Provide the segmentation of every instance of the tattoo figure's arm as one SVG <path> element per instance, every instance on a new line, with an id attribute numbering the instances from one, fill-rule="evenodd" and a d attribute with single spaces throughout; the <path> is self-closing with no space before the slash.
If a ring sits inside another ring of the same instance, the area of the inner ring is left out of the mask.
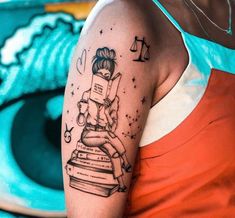
<path id="1" fill-rule="evenodd" d="M 150 48 L 151 40 L 144 28 L 137 27 L 135 18 L 128 18 L 130 12 L 126 8 L 123 1 L 116 1 L 113 6 L 103 7 L 101 0 L 99 9 L 99 4 L 87 22 L 74 55 L 66 87 L 62 125 L 62 138 L 69 127 L 74 128 L 70 135 L 70 139 L 65 143 L 63 138 L 62 148 L 64 185 L 69 218 L 111 218 L 122 217 L 126 206 L 126 202 L 139 143 L 151 103 L 152 95 L 155 85 L 151 71 Z M 81 109 L 77 102 L 86 104 L 86 112 L 89 118 L 85 121 L 75 122 Z M 124 16 L 126 20 L 120 19 L 120 10 Z M 133 41 L 139 45 L 133 47 Z M 75 95 L 70 95 L 73 90 Z"/>
<path id="2" fill-rule="evenodd" d="M 86 121 L 86 117 L 88 112 L 88 106 L 89 108 L 88 102 L 89 98 L 90 90 L 86 91 L 85 91 L 82 96 L 81 100 L 77 103 L 78 112 L 77 119 L 77 124 L 80 126 L 84 126 Z"/>
<path id="3" fill-rule="evenodd" d="M 105 114 L 109 124 L 108 127 L 109 128 L 111 132 L 115 132 L 116 128 L 117 130 L 118 120 L 118 111 L 119 99 L 117 96 L 114 101 L 110 106 L 111 107 L 107 107 L 106 111 L 105 109 Z"/>

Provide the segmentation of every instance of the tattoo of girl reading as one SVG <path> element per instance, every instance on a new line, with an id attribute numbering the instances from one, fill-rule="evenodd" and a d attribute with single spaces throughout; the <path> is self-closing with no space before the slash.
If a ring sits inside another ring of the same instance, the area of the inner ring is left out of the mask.
<path id="1" fill-rule="evenodd" d="M 118 191 L 119 192 L 126 192 L 127 188 L 123 180 L 123 174 L 131 172 L 132 168 L 126 155 L 126 150 L 122 142 L 116 134 L 118 122 L 119 99 L 117 93 L 122 75 L 115 72 L 116 58 L 115 50 L 106 47 L 97 49 L 97 50 L 92 62 L 92 79 L 90 89 L 84 92 L 78 104 L 78 109 L 77 124 L 83 128 L 80 139 L 77 143 L 77 147 L 72 153 L 71 158 L 67 163 L 66 169 L 67 173 L 70 177 L 70 186 L 84 192 L 100 196 L 107 197 Z"/>

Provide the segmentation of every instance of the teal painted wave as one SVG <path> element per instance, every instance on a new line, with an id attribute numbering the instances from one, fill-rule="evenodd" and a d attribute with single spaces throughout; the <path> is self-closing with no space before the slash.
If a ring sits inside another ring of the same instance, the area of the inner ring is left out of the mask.
<path id="1" fill-rule="evenodd" d="M 20 28 L 15 32 L 13 36 L 7 39 L 0 51 L 0 105 L 1 105 L 24 95 L 51 90 L 53 90 L 64 87 L 66 82 L 69 67 L 73 52 L 79 37 L 80 31 L 85 21 L 77 20 L 72 16 L 64 13 L 51 13 L 36 16 L 31 21 L 29 25 Z"/>

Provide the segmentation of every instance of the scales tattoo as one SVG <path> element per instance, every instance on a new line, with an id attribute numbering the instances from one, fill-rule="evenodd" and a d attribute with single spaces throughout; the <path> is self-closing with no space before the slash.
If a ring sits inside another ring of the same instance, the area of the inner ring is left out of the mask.
<path id="1" fill-rule="evenodd" d="M 107 197 L 116 192 L 126 192 L 127 188 L 123 180 L 123 174 L 131 172 L 132 168 L 126 155 L 126 150 L 122 142 L 116 134 L 118 122 L 119 98 L 117 94 L 122 75 L 119 73 L 115 73 L 116 57 L 116 52 L 112 49 L 106 47 L 98 48 L 92 62 L 92 79 L 90 89 L 84 92 L 80 100 L 77 105 L 78 109 L 77 124 L 83 128 L 80 139 L 77 143 L 77 147 L 72 153 L 71 158 L 67 163 L 66 169 L 67 173 L 70 177 L 70 186 L 84 192 L 100 196 Z"/>
<path id="2" fill-rule="evenodd" d="M 141 39 L 140 39 L 136 36 L 135 35 L 134 41 L 131 46 L 130 51 L 133 52 L 139 52 L 138 58 L 133 60 L 133 61 L 140 62 L 144 62 L 149 60 L 150 59 L 150 55 L 149 48 L 150 50 L 150 45 L 147 44 L 144 37 Z M 140 42 L 140 50 L 139 47 L 138 42 L 139 44 Z"/>

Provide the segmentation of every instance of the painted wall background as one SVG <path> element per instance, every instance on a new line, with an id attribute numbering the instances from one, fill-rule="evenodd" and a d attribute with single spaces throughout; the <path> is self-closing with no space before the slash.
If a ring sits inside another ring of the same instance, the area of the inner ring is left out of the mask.
<path id="1" fill-rule="evenodd" d="M 0 37 L 0 217 L 19 217 L 19 215 L 7 213 L 6 210 L 16 213 L 46 216 L 54 215 L 65 216 L 65 207 L 62 176 L 60 146 L 60 138 L 61 118 L 64 88 L 72 55 L 85 19 L 95 3 L 90 1 L 82 2 L 34 1 L 14 1 L 0 1 L 0 24 L 1 28 Z"/>

